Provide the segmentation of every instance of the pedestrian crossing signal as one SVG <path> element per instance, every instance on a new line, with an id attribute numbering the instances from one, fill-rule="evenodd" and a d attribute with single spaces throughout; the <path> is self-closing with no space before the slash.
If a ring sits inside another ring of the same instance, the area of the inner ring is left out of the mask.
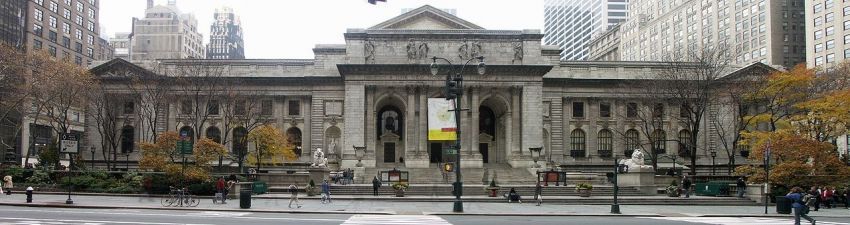
<path id="1" fill-rule="evenodd" d="M 443 170 L 446 172 L 453 172 L 454 168 L 453 163 L 446 163 L 445 165 L 444 163 Z"/>

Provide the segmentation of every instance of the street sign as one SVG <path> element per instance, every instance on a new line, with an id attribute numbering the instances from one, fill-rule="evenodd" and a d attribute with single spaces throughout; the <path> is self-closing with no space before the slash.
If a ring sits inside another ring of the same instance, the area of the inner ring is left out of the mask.
<path id="1" fill-rule="evenodd" d="M 78 140 L 76 136 L 72 134 L 64 134 L 61 141 L 60 146 L 60 153 L 65 153 L 74 154 L 78 153 Z"/>

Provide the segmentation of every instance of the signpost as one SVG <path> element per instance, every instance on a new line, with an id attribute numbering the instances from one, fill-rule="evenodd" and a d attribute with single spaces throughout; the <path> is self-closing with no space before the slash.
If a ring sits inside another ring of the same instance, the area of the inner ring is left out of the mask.
<path id="1" fill-rule="evenodd" d="M 68 204 L 73 204 L 73 201 L 71 197 L 71 193 L 73 186 L 71 183 L 71 179 L 73 167 L 74 166 L 73 161 L 73 154 L 77 154 L 79 150 L 78 145 L 78 137 L 73 134 L 67 133 L 62 135 L 62 139 L 60 141 L 60 153 L 67 153 L 69 157 L 68 178 L 69 187 L 68 188 L 68 198 L 65 203 Z"/>

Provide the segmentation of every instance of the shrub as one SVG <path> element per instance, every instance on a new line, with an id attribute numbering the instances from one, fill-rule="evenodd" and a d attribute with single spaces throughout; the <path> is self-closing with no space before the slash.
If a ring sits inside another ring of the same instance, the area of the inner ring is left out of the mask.
<path id="1" fill-rule="evenodd" d="M 408 188 L 409 186 L 406 184 L 402 183 L 392 184 L 393 189 L 398 190 L 404 190 Z"/>
<path id="2" fill-rule="evenodd" d="M 201 196 L 204 195 L 212 195 L 216 192 L 215 188 L 214 183 L 210 182 L 204 182 L 200 183 L 191 184 L 187 187 L 189 188 L 189 192 L 195 195 Z"/>
<path id="3" fill-rule="evenodd" d="M 584 189 L 591 190 L 593 189 L 593 186 L 589 183 L 578 183 L 575 188 L 578 190 Z"/>

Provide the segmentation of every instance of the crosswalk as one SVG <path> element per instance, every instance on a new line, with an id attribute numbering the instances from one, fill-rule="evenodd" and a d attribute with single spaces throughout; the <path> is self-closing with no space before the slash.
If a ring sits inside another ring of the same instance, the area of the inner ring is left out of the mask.
<path id="1" fill-rule="evenodd" d="M 696 223 L 712 224 L 723 225 L 766 225 L 789 224 L 794 224 L 793 218 L 774 218 L 752 217 L 644 217 L 642 218 L 652 219 Z M 828 222 L 817 221 L 817 224 L 822 225 L 850 225 L 850 223 Z M 807 224 L 803 218 L 802 224 Z"/>
<path id="2" fill-rule="evenodd" d="M 452 224 L 437 216 L 419 215 L 354 215 L 340 225 L 395 225 L 399 224 L 408 225 L 450 225 Z"/>

